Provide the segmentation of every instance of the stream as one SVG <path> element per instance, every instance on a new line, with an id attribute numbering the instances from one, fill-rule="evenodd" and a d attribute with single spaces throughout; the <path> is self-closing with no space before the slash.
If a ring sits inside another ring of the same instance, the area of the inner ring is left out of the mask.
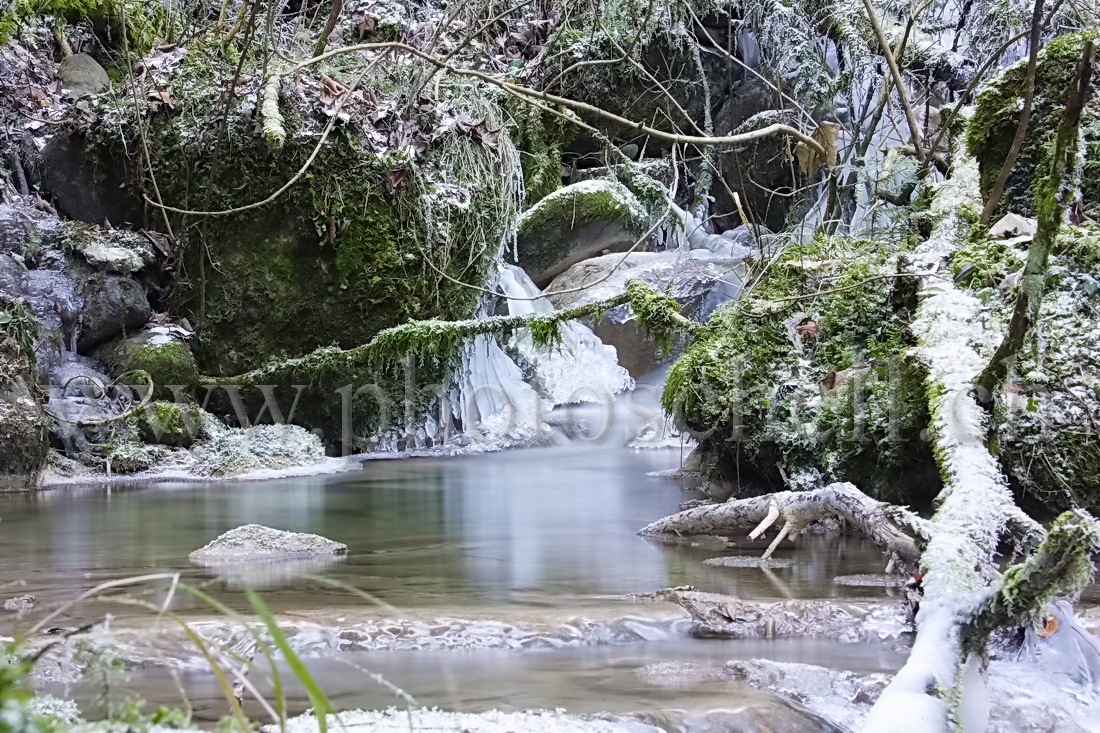
<path id="1" fill-rule="evenodd" d="M 357 472 L 264 481 L 68 487 L 39 493 L 0 494 L 0 588 L 35 594 L 44 608 L 70 599 L 102 582 L 173 570 L 233 608 L 247 610 L 238 578 L 216 578 L 188 562 L 186 555 L 228 529 L 251 522 L 325 536 L 348 544 L 347 559 L 327 566 L 301 569 L 370 593 L 376 604 L 284 567 L 263 569 L 246 577 L 274 611 L 304 625 L 294 642 L 338 707 L 377 708 L 396 703 L 393 693 L 366 679 L 356 666 L 379 673 L 424 704 L 462 711 L 562 708 L 578 713 L 711 709 L 739 702 L 766 709 L 772 696 L 727 682 L 668 686 L 645 683 L 634 670 L 658 662 L 686 662 L 717 668 L 732 658 L 794 661 L 861 673 L 896 671 L 905 658 L 896 641 L 850 644 L 820 639 L 703 640 L 688 636 L 686 616 L 668 604 L 641 604 L 621 596 L 681 585 L 753 599 L 828 599 L 859 601 L 891 598 L 892 589 L 837 584 L 837 575 L 882 573 L 881 554 L 871 543 L 854 538 L 806 537 L 777 551 L 776 558 L 795 561 L 788 568 L 716 567 L 702 561 L 723 555 L 759 555 L 766 542 L 661 544 L 636 536 L 636 530 L 701 494 L 663 475 L 682 461 L 680 449 L 633 450 L 603 445 L 570 446 L 455 457 L 368 461 Z M 182 664 L 184 684 L 200 719 L 216 720 L 226 710 L 212 676 L 192 659 Z M 152 623 L 151 613 L 87 603 L 70 608 L 50 623 L 67 630 L 110 611 L 116 628 L 142 629 Z M 412 620 L 387 647 L 376 640 L 349 645 L 347 631 L 324 638 L 327 629 L 396 617 Z M 176 704 L 180 695 L 165 670 L 143 664 L 126 687 L 153 703 Z M 198 600 L 178 592 L 171 607 L 200 622 L 215 618 Z M 93 692 L 54 681 L 45 689 L 89 699 Z M 304 689 L 290 692 L 292 710 L 310 707 Z"/>

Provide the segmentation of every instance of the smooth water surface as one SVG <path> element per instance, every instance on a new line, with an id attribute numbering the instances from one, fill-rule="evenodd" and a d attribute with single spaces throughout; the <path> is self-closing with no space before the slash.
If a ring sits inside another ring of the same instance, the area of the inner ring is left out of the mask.
<path id="1" fill-rule="evenodd" d="M 680 451 L 589 448 L 548 448 L 472 456 L 367 462 L 360 471 L 338 475 L 250 482 L 189 483 L 55 489 L 45 492 L 0 495 L 0 587 L 19 580 L 43 602 L 60 601 L 107 580 L 160 571 L 180 570 L 193 582 L 212 577 L 187 561 L 187 554 L 227 530 L 249 522 L 320 535 L 348 544 L 348 558 L 318 572 L 364 590 L 397 607 L 553 604 L 563 599 L 649 591 L 677 584 L 751 597 L 881 597 L 882 589 L 838 586 L 831 581 L 835 575 L 882 572 L 881 554 L 869 543 L 851 539 L 801 538 L 797 546 L 786 543 L 776 556 L 798 558 L 794 567 L 773 570 L 703 566 L 702 559 L 740 552 L 716 545 L 665 545 L 635 535 L 645 524 L 675 511 L 683 500 L 700 496 L 669 479 L 646 474 L 679 465 Z M 275 572 L 263 594 L 274 607 L 285 608 L 347 602 L 348 595 L 303 578 L 281 582 Z M 241 594 L 219 581 L 212 586 L 220 597 L 231 600 Z M 743 543 L 744 552 L 754 554 L 764 545 Z"/>
<path id="2" fill-rule="evenodd" d="M 190 564 L 186 555 L 226 530 L 248 523 L 319 534 L 349 545 L 347 559 L 312 572 L 363 591 L 391 607 L 380 608 L 343 589 L 277 567 L 252 579 L 269 605 L 293 618 L 327 618 L 354 624 L 357 615 L 519 619 L 535 623 L 564 612 L 607 616 L 618 595 L 683 585 L 750 598 L 883 598 L 892 590 L 834 584 L 836 575 L 883 572 L 881 553 L 869 542 L 848 538 L 805 537 L 779 548 L 775 557 L 795 560 L 789 568 L 714 567 L 702 560 L 730 554 L 760 555 L 767 540 L 664 544 L 636 536 L 639 529 L 701 494 L 652 473 L 678 467 L 681 451 L 573 446 L 460 457 L 373 461 L 347 474 L 265 481 L 73 487 L 44 492 L 0 495 L 0 597 L 33 592 L 45 609 L 106 581 L 161 571 L 177 571 L 238 610 L 248 607 L 237 583 Z M 864 671 L 891 670 L 901 663 L 893 643 L 855 645 L 811 640 L 709 641 L 666 637 L 645 642 L 546 649 L 480 649 L 448 652 L 396 651 L 330 653 L 309 663 L 339 705 L 373 707 L 394 704 L 392 694 L 368 681 L 353 665 L 380 672 L 414 694 L 420 703 L 464 710 L 561 706 L 576 712 L 649 710 L 692 705 L 703 709 L 731 699 L 728 683 L 687 691 L 652 688 L 631 671 L 652 662 L 676 660 L 719 666 L 727 659 L 759 656 Z M 185 673 L 184 685 L 207 720 L 224 714 L 224 703 L 208 671 Z M 177 687 L 162 669 L 146 668 L 129 685 L 149 701 L 177 704 Z M 87 604 L 69 609 L 50 624 L 68 628 L 105 613 L 105 606 Z M 193 614 L 212 614 L 194 599 L 177 592 L 172 608 Z M 110 606 L 130 627 L 149 623 L 150 613 Z M 12 632 L 15 622 L 12 614 L 0 622 L 0 634 Z M 302 693 L 293 708 L 309 705 Z"/>

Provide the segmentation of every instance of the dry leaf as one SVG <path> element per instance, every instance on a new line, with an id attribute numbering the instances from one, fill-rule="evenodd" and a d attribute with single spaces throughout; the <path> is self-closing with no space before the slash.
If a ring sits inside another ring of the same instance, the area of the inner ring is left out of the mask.
<path id="1" fill-rule="evenodd" d="M 405 180 L 407 174 L 407 169 L 403 168 L 397 168 L 384 171 L 383 174 L 392 191 Z"/>
<path id="2" fill-rule="evenodd" d="M 800 142 L 796 145 L 795 153 L 802 173 L 806 175 L 812 174 L 823 164 L 831 168 L 836 165 L 838 152 L 837 142 L 841 126 L 837 123 L 829 121 L 820 123 L 816 130 L 812 133 L 811 138 L 823 147 L 826 154 L 824 158 L 816 151 L 804 143 Z"/>

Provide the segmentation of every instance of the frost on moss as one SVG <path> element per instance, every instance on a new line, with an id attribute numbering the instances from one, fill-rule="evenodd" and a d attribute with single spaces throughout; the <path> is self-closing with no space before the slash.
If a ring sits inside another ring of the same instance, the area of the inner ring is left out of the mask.
<path id="1" fill-rule="evenodd" d="M 1003 462 L 1017 492 L 1053 508 L 1085 507 L 1094 511 L 1100 507 L 1100 392 L 1100 333 L 1095 326 L 1100 317 L 1096 299 L 1100 292 L 1100 269 L 1097 265 L 1099 236 L 1095 226 L 1085 228 L 1064 227 L 1056 245 L 1060 253 L 1052 257 L 1047 287 L 1032 339 L 1020 355 L 998 413 L 994 434 Z M 1012 303 L 1008 299 L 994 303 L 993 318 L 997 321 L 1007 320 Z"/>
<path id="2" fill-rule="evenodd" d="M 523 175 L 495 94 L 467 80 L 447 80 L 429 111 L 404 106 L 406 89 L 385 70 L 369 72 L 343 109 L 354 121 L 333 127 L 304 175 L 271 205 L 201 220 L 172 214 L 172 224 L 179 237 L 177 264 L 183 273 L 174 292 L 176 307 L 195 326 L 194 354 L 207 374 L 233 374 L 334 344 L 347 348 L 366 342 L 379 331 L 412 318 L 460 319 L 472 316 L 478 294 L 460 283 L 480 283 L 498 252 L 514 232 Z M 173 108 L 141 95 L 123 95 L 109 103 L 93 102 L 99 117 L 89 138 L 90 154 L 97 160 L 117 159 L 147 141 L 161 197 L 167 204 L 196 210 L 224 210 L 264 200 L 291 180 L 311 156 L 329 120 L 322 97 L 323 75 L 348 85 L 369 61 L 359 57 L 340 57 L 337 64 L 303 70 L 294 76 L 301 93 L 279 95 L 274 76 L 262 77 L 262 54 L 234 58 L 216 43 L 193 42 L 177 64 L 162 68 L 158 82 L 172 87 Z M 452 126 L 443 132 L 438 117 L 459 118 L 463 115 L 501 134 L 485 142 L 474 133 Z M 375 130 L 376 112 L 390 115 L 377 126 L 400 128 L 408 139 Z M 235 78 L 235 95 L 228 105 L 221 92 Z M 415 76 L 413 68 L 403 68 L 406 79 Z"/>
<path id="3" fill-rule="evenodd" d="M 606 180 L 585 181 L 565 187 L 544 198 L 524 213 L 519 224 L 519 236 L 548 240 L 560 236 L 561 230 L 577 229 L 591 223 L 603 220 L 622 220 L 640 234 L 644 230 L 650 215 L 630 190 L 622 183 Z"/>
<path id="4" fill-rule="evenodd" d="M 193 452 L 196 462 L 193 469 L 196 473 L 215 476 L 233 476 L 260 470 L 275 470 L 318 463 L 325 459 L 325 452 L 318 437 L 298 425 L 258 425 L 242 430 L 222 429 L 194 448 Z"/>
<path id="5" fill-rule="evenodd" d="M 568 118 L 572 114 L 562 110 L 557 114 L 509 96 L 505 105 L 510 121 L 509 127 L 517 148 L 520 152 L 524 177 L 526 200 L 530 203 L 535 203 L 562 186 L 562 157 L 563 149 L 573 137 L 576 127 Z"/>
<path id="6" fill-rule="evenodd" d="M 938 487 L 931 454 L 921 435 L 929 420 L 924 391 L 924 371 L 906 355 L 912 340 L 907 328 L 915 305 L 913 278 L 876 278 L 906 265 L 899 255 L 861 241 L 822 238 L 783 255 L 744 298 L 715 312 L 699 337 L 672 366 L 663 395 L 664 408 L 700 437 L 714 494 L 797 485 L 796 477 L 815 473 L 830 481 L 852 480 L 878 498 L 920 503 L 931 499 Z M 841 289 L 840 293 L 786 300 L 818 290 Z"/>
<path id="7" fill-rule="evenodd" d="M 63 222 L 60 239 L 61 244 L 67 251 L 80 253 L 94 268 L 126 274 L 131 274 L 137 272 L 153 262 L 156 256 L 153 245 L 146 237 L 136 232 L 117 229 L 108 229 L 73 220 Z"/>
<path id="8" fill-rule="evenodd" d="M 1055 134 L 1066 103 L 1066 97 L 1083 44 L 1091 36 L 1084 31 L 1062 35 L 1049 41 L 1039 52 L 1033 107 L 1026 140 L 1006 186 L 998 211 L 1002 213 L 1009 211 L 1029 216 L 1033 214 L 1036 171 L 1045 172 L 1049 166 L 1049 142 Z M 988 197 L 1014 137 L 1020 114 L 1027 63 L 1026 58 L 1007 68 L 978 95 L 975 112 L 968 124 L 965 137 L 967 152 L 979 161 L 981 196 Z M 1100 104 L 1094 95 L 1087 105 L 1082 117 L 1086 148 L 1090 156 L 1100 151 Z M 1100 204 L 1100 183 L 1094 178 L 1083 185 L 1086 210 Z M 1092 168 L 1100 162 L 1100 158 L 1092 158 Z"/>

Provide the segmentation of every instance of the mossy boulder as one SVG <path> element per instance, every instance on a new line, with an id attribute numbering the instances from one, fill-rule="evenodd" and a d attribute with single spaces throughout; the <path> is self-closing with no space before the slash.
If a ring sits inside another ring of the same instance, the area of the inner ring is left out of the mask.
<path id="1" fill-rule="evenodd" d="M 118 379 L 138 370 L 148 372 L 155 385 L 154 397 L 169 400 L 192 393 L 199 381 L 199 374 L 194 357 L 187 342 L 169 326 L 153 326 L 133 336 L 125 338 L 121 337 L 94 351 L 94 357 L 106 364 L 112 377 Z"/>
<path id="2" fill-rule="evenodd" d="M 748 295 L 716 311 L 696 339 L 671 368 L 663 394 L 664 408 L 700 439 L 700 461 L 712 496 L 750 495 L 780 488 L 809 488 L 823 481 L 852 481 L 879 499 L 920 504 L 931 500 L 940 487 L 933 456 L 921 433 L 929 426 L 923 370 L 906 354 L 912 340 L 907 328 L 916 304 L 916 283 L 912 278 L 874 279 L 879 274 L 905 268 L 904 245 L 886 251 L 867 242 L 837 238 L 820 238 L 786 251 Z M 795 300 L 790 298 L 822 290 L 840 292 Z M 808 261 L 831 264 L 813 268 L 792 266 Z"/>
<path id="3" fill-rule="evenodd" d="M 1071 84 L 1084 42 L 1096 38 L 1085 31 L 1063 35 L 1049 41 L 1039 52 L 1033 104 L 1026 141 L 1016 161 L 997 209 L 999 215 L 1009 211 L 1029 216 L 1034 214 L 1034 183 L 1050 166 L 1048 141 L 1052 140 L 1062 117 Z M 975 111 L 967 126 L 965 139 L 967 150 L 979 162 L 980 188 L 983 199 L 987 199 L 1000 172 L 1016 132 L 1022 107 L 1027 60 L 1023 59 L 1007 68 L 978 95 Z M 1092 95 L 1082 115 L 1081 125 L 1084 135 L 1084 175 L 1082 179 L 1082 191 L 1086 211 L 1093 211 L 1100 203 L 1100 140 L 1100 99 Z"/>
<path id="4" fill-rule="evenodd" d="M 1051 513 L 1078 506 L 1094 512 L 1100 509 L 1100 381 L 1100 330 L 1096 325 L 1100 317 L 1096 296 L 1100 295 L 1100 229 L 1093 225 L 1064 228 L 1057 241 L 1058 252 L 1052 259 L 1047 289 L 1035 327 L 1035 337 L 1021 354 L 996 415 L 993 443 L 1017 493 L 1029 505 Z M 1006 297 L 994 302 L 993 313 L 996 319 L 1008 319 L 1015 299 Z"/>
<path id="5" fill-rule="evenodd" d="M 159 72 L 158 83 L 172 88 L 173 106 L 124 93 L 121 104 L 94 103 L 98 117 L 86 139 L 86 158 L 107 165 L 147 141 L 160 194 L 167 204 L 191 210 L 238 210 L 230 215 L 200 218 L 170 215 L 178 236 L 177 267 L 187 276 L 176 281 L 171 307 L 195 325 L 194 355 L 204 374 L 234 376 L 276 359 L 292 358 L 334 344 L 347 349 L 366 342 L 378 331 L 416 317 L 459 319 L 471 316 L 478 300 L 476 291 L 461 283 L 479 284 L 514 226 L 519 204 L 519 168 L 499 103 L 481 87 L 468 82 L 444 86 L 434 108 L 406 111 L 391 77 L 379 70 L 363 80 L 370 101 L 355 94 L 343 110 L 354 119 L 325 133 L 330 111 L 321 97 L 322 73 L 311 68 L 296 77 L 309 94 L 283 94 L 276 100 L 286 138 L 279 150 L 270 149 L 255 118 L 262 105 L 261 57 L 228 58 L 218 44 L 194 44 L 172 68 Z M 271 204 L 249 209 L 293 180 L 309 159 L 307 171 Z M 227 105 L 220 90 L 236 79 L 234 104 Z M 475 132 L 452 124 L 461 115 L 478 122 Z M 397 143 L 397 129 L 409 137 L 408 144 Z M 451 119 L 451 128 L 441 132 L 442 118 Z M 383 106 L 389 115 L 383 121 L 375 117 Z M 326 67 L 324 77 L 345 75 Z M 160 225 L 160 215 L 146 223 Z"/>
<path id="6" fill-rule="evenodd" d="M 524 213 L 519 223 L 517 249 L 519 263 L 538 286 L 544 287 L 555 277 L 576 263 L 607 251 L 618 252 L 629 250 L 650 225 L 650 214 L 626 185 L 617 181 L 605 180 L 589 180 L 567 186 L 548 195 Z"/>
<path id="7" fill-rule="evenodd" d="M 208 421 L 214 419 L 195 404 L 187 403 L 180 403 L 157 400 L 146 405 L 135 413 L 136 426 L 143 441 L 172 447 L 189 448 L 198 440 L 209 435 Z"/>
<path id="8" fill-rule="evenodd" d="M 30 488 L 34 486 L 45 463 L 49 447 L 46 416 L 42 408 L 40 392 L 35 383 L 33 348 L 38 332 L 38 322 L 22 300 L 15 300 L 0 291 L 0 490 Z"/>

